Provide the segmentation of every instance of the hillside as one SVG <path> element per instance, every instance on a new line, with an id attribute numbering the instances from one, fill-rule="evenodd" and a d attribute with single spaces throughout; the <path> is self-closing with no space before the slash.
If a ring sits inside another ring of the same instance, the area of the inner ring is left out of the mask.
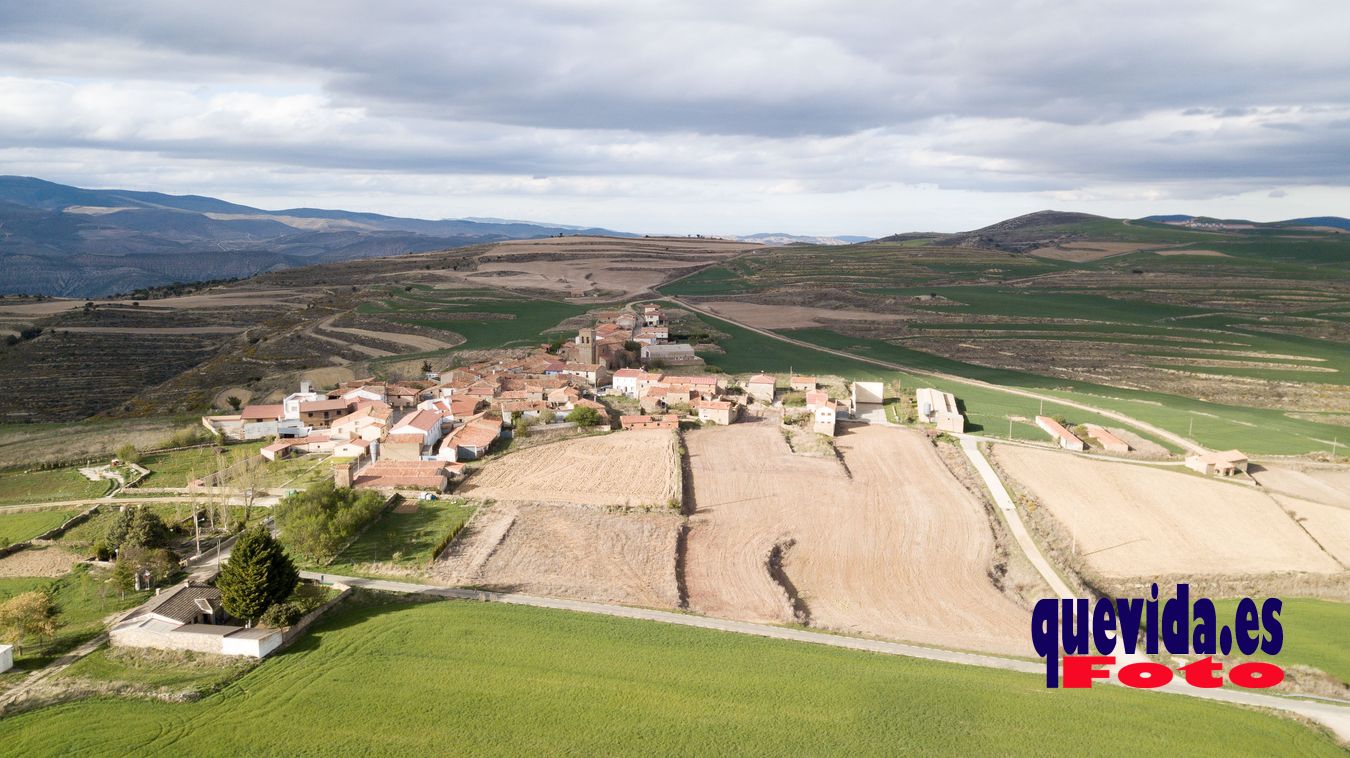
<path id="1" fill-rule="evenodd" d="M 576 234 L 628 237 L 635 235 L 603 229 L 550 226 L 517 221 L 425 220 L 346 211 L 304 208 L 269 211 L 202 196 L 176 196 L 153 192 L 81 189 L 27 177 L 5 176 L 0 177 L 0 264 L 6 271 L 0 294 L 28 293 L 72 297 L 98 297 L 178 282 L 236 278 L 312 264 L 454 248 L 499 241 Z"/>

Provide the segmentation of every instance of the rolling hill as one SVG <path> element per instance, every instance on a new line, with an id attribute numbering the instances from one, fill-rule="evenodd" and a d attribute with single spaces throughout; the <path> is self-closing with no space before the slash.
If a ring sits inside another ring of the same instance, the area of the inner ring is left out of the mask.
<path id="1" fill-rule="evenodd" d="M 7 272 L 0 284 L 0 294 L 28 293 L 72 297 L 96 297 L 177 282 L 240 278 L 259 273 L 313 264 L 452 248 L 497 241 L 575 234 L 629 237 L 636 235 L 604 229 L 536 224 L 522 221 L 426 220 L 338 210 L 303 208 L 270 211 L 197 195 L 177 196 L 153 192 L 81 189 L 29 177 L 1 176 L 0 181 L 0 266 Z"/>

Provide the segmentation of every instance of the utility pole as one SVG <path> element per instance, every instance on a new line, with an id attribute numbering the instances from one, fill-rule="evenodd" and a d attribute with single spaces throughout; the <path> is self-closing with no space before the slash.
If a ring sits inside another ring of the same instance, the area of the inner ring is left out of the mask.
<path id="1" fill-rule="evenodd" d="M 1188 433 L 1188 438 L 1193 438 L 1194 415 L 1189 416 Z"/>
<path id="2" fill-rule="evenodd" d="M 1013 421 L 1011 415 L 1008 418 L 1009 425 L 1008 434 L 1008 440 L 1011 441 L 1013 432 Z"/>
<path id="3" fill-rule="evenodd" d="M 1044 416 L 1044 401 L 1043 397 L 1040 401 L 1040 408 L 1039 415 Z"/>

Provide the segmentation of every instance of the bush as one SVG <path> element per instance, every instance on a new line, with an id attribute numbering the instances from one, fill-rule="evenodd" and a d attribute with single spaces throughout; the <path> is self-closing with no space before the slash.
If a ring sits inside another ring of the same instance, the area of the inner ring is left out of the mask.
<path id="1" fill-rule="evenodd" d="M 141 454 L 135 446 L 129 443 L 127 443 L 118 447 L 115 451 L 115 456 L 122 461 L 126 463 L 139 463 L 141 459 Z"/>
<path id="2" fill-rule="evenodd" d="M 293 626 L 305 613 L 294 602 L 286 601 L 271 606 L 259 617 L 258 622 L 260 626 L 277 628 Z"/>
<path id="3" fill-rule="evenodd" d="M 117 519 L 109 526 L 103 540 L 107 548 L 118 553 L 129 548 L 161 548 L 167 545 L 169 538 L 169 530 L 160 517 L 148 508 L 137 506 L 128 506 L 119 514 Z"/>
<path id="4" fill-rule="evenodd" d="M 143 570 L 149 572 L 149 578 L 152 585 L 160 585 L 175 575 L 180 565 L 179 557 L 170 550 L 163 548 L 151 548 L 127 547 L 119 553 L 112 577 L 115 584 L 125 590 L 134 590 L 136 573 Z"/>
<path id="5" fill-rule="evenodd" d="M 597 426 L 604 420 L 601 414 L 597 409 L 587 406 L 577 406 L 571 410 L 566 418 L 568 422 L 575 423 L 579 427 L 585 428 Z"/>

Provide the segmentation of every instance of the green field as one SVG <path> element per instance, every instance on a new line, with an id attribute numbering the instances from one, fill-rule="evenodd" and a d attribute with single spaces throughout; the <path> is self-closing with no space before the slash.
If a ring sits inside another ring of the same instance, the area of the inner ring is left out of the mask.
<path id="1" fill-rule="evenodd" d="M 0 548 L 35 537 L 59 526 L 80 511 L 79 509 L 48 510 L 12 513 L 0 513 Z"/>
<path id="2" fill-rule="evenodd" d="M 175 655 L 163 651 L 115 650 L 104 647 L 79 660 L 58 676 L 63 679 L 74 678 L 105 682 L 121 682 L 149 689 L 161 688 L 176 692 L 191 690 L 200 691 L 214 690 L 254 664 L 254 660 L 219 656 L 209 656 L 187 652 Z"/>
<path id="3" fill-rule="evenodd" d="M 462 602 L 411 603 L 357 599 L 341 607 L 295 647 L 199 702 L 178 704 L 106 699 L 58 705 L 0 720 L 0 743 L 15 755 L 116 754 L 363 754 L 805 755 L 992 754 L 1078 755 L 1119 753 L 1197 755 L 1343 755 L 1328 738 L 1295 722 L 1250 710 L 1173 696 L 1103 686 L 1089 691 L 1046 691 L 1039 676 L 920 661 L 631 620 L 513 606 Z"/>
<path id="4" fill-rule="evenodd" d="M 431 554 L 452 531 L 467 521 L 474 511 L 473 507 L 465 507 L 462 501 L 441 499 L 434 501 L 417 501 L 418 509 L 411 513 L 399 513 L 394 510 L 387 511 L 329 565 L 314 569 L 342 575 L 376 576 L 362 567 L 372 563 L 385 563 L 406 569 L 418 569 L 428 566 L 432 558 Z"/>
<path id="5" fill-rule="evenodd" d="M 26 472 L 18 470 L 0 472 L 0 505 L 34 503 L 55 501 L 99 498 L 108 493 L 114 484 L 110 481 L 93 482 L 80 474 L 77 468 L 59 468 Z"/>
<path id="6" fill-rule="evenodd" d="M 232 463 L 237 456 L 256 454 L 267 442 L 249 442 L 226 446 L 223 456 L 216 456 L 215 445 L 148 455 L 139 463 L 152 472 L 142 481 L 137 486 L 152 488 L 185 487 L 192 479 L 204 477 Z"/>
<path id="7" fill-rule="evenodd" d="M 1269 660 L 1281 664 L 1299 664 L 1319 669 L 1346 684 L 1350 684 L 1350 647 L 1347 643 L 1350 627 L 1350 604 L 1306 598 L 1284 598 L 1280 619 L 1284 634 L 1284 646 L 1279 655 L 1272 657 L 1259 653 L 1252 659 Z M 1217 619 L 1234 618 L 1237 600 L 1216 601 Z"/>
<path id="8" fill-rule="evenodd" d="M 416 295 L 396 290 L 387 299 L 362 305 L 357 310 L 362 313 L 381 316 L 387 320 L 452 332 L 463 336 L 466 341 L 455 350 L 476 350 L 536 344 L 546 339 L 545 335 L 562 321 L 585 312 L 585 307 L 557 301 L 532 299 L 522 296 L 505 299 L 501 292 L 491 299 L 465 299 L 456 295 L 456 291 L 446 291 L 435 298 L 420 291 Z"/>

